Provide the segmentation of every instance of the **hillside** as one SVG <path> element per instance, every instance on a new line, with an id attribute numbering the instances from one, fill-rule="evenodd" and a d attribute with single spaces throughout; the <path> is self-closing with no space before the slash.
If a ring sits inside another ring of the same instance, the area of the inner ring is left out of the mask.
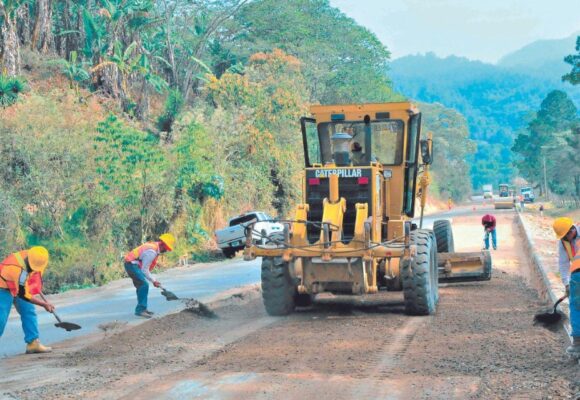
<path id="1" fill-rule="evenodd" d="M 563 64 L 561 53 L 568 42 L 562 41 L 553 52 L 546 52 L 542 77 L 532 68 L 515 68 L 522 63 L 533 63 L 532 58 L 537 56 L 548 43 L 535 43 L 504 58 L 501 66 L 493 65 L 454 56 L 441 58 L 432 53 L 403 57 L 392 62 L 390 72 L 395 89 L 414 100 L 439 104 L 456 109 L 467 118 L 471 138 L 476 141 L 478 148 L 472 164 L 471 173 L 474 188 L 488 182 L 497 184 L 501 181 L 509 181 L 513 175 L 511 147 L 515 136 L 515 132 L 524 127 L 547 94 L 554 89 L 566 91 L 576 104 L 580 104 L 580 88 L 560 82 L 562 69 L 548 65 Z M 573 51 L 574 46 L 570 45 L 567 50 L 567 55 Z"/>
<path id="2" fill-rule="evenodd" d="M 559 81 L 559 76 L 569 72 L 570 66 L 563 61 L 564 57 L 568 55 L 574 47 L 576 43 L 576 38 L 580 35 L 580 31 L 562 39 L 540 40 L 529 44 L 518 50 L 504 56 L 498 61 L 497 66 L 543 77 L 550 80 Z"/>

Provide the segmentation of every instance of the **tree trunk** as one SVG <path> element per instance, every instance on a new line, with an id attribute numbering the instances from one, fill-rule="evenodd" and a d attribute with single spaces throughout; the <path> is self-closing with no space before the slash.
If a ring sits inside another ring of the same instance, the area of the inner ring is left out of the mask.
<path id="1" fill-rule="evenodd" d="M 36 0 L 36 15 L 32 37 L 31 44 L 31 49 L 36 50 L 43 54 L 47 53 L 51 50 L 53 45 L 52 26 L 52 0 Z"/>
<path id="2" fill-rule="evenodd" d="M 24 6 L 19 9 L 17 14 L 18 26 L 18 34 L 21 45 L 27 46 L 30 41 L 31 32 L 30 25 L 30 14 L 28 6 Z"/>
<path id="3" fill-rule="evenodd" d="M 137 106 L 136 113 L 137 118 L 141 121 L 145 121 L 147 119 L 149 114 L 150 100 L 149 92 L 147 82 L 144 77 L 141 87 L 141 91 Z"/>
<path id="4" fill-rule="evenodd" d="M 5 73 L 11 76 L 19 75 L 21 62 L 20 55 L 20 46 L 17 33 L 16 12 L 14 12 L 14 16 L 12 18 L 6 11 L 1 1 L 0 3 L 0 15 L 2 15 L 4 22 L 0 27 L 0 33 L 2 40 L 0 43 L 0 64 L 2 68 L 1 73 Z"/>

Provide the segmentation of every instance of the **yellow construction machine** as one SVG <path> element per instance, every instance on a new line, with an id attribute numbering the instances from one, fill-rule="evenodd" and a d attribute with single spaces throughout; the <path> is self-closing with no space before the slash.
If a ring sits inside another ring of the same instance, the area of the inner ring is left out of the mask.
<path id="1" fill-rule="evenodd" d="M 514 190 L 510 190 L 510 186 L 507 184 L 499 184 L 499 197 L 494 200 L 494 209 L 511 209 L 515 207 L 514 196 Z"/>
<path id="2" fill-rule="evenodd" d="M 311 117 L 303 117 L 301 121 L 305 163 L 302 203 L 297 206 L 293 219 L 284 221 L 284 234 L 257 244 L 252 239 L 252 228 L 247 229 L 245 260 L 262 257 L 262 289 L 265 308 L 270 315 L 287 315 L 297 307 L 313 303 L 345 303 L 357 305 L 380 305 L 391 291 L 403 291 L 406 314 L 427 315 L 435 312 L 438 301 L 438 283 L 442 281 L 477 281 L 491 279 L 491 260 L 489 252 L 455 253 L 451 226 L 448 220 L 435 221 L 433 229 L 422 229 L 423 215 L 429 181 L 429 166 L 432 160 L 432 138 L 421 136 L 421 112 L 410 102 L 380 104 L 311 106 Z M 421 218 L 414 224 L 416 199 L 420 199 Z"/>

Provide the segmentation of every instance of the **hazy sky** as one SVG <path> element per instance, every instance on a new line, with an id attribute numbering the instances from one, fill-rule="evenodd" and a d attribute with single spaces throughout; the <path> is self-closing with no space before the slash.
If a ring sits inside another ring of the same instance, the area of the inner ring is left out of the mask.
<path id="1" fill-rule="evenodd" d="M 567 37 L 580 30 L 580 0 L 330 0 L 331 5 L 336 7 L 376 34 L 392 53 L 392 59 L 406 55 L 432 51 L 441 56 L 454 55 L 490 62 L 495 62 L 504 55 L 538 39 L 554 39 Z"/>

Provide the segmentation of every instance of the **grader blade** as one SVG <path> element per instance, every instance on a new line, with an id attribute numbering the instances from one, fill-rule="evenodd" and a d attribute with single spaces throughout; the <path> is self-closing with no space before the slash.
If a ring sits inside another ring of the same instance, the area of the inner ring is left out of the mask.
<path id="1" fill-rule="evenodd" d="M 491 279 L 492 263 L 490 252 L 487 249 L 480 252 L 464 253 L 438 253 L 439 283 L 454 282 L 486 281 Z"/>

